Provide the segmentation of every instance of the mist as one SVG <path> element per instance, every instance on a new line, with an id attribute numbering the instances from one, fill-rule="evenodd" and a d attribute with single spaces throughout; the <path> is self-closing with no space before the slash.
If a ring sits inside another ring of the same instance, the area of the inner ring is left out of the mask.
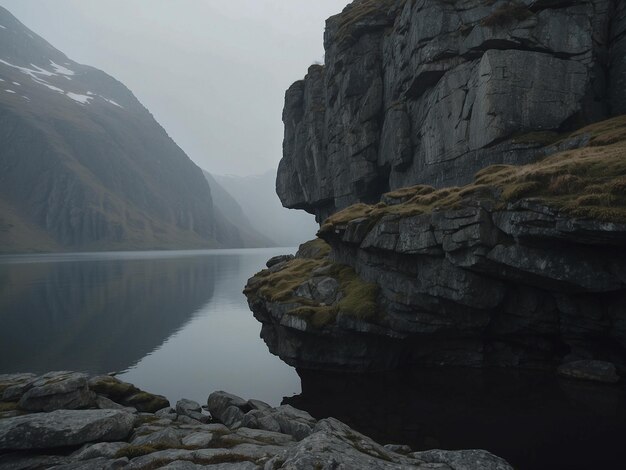
<path id="1" fill-rule="evenodd" d="M 193 161 L 213 174 L 255 175 L 276 168 L 281 157 L 283 132 L 281 117 L 284 92 L 292 82 L 302 78 L 302 74 L 312 62 L 323 62 L 323 31 L 326 18 L 341 11 L 347 0 L 324 0 L 313 2 L 302 0 L 176 0 L 106 0 L 0 0 L 0 4 L 10 10 L 19 20 L 76 61 L 102 69 L 129 87 Z"/>

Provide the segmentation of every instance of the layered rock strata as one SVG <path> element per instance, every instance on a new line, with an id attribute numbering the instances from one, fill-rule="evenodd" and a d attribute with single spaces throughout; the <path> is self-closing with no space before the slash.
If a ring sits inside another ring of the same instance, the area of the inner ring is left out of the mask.
<path id="1" fill-rule="evenodd" d="M 369 370 L 414 365 L 507 366 L 530 368 L 552 368 L 562 363 L 579 360 L 599 360 L 615 363 L 623 374 L 626 361 L 626 118 L 619 117 L 584 128 L 543 150 L 552 156 L 525 166 L 491 166 L 478 173 L 472 185 L 441 189 L 420 185 L 385 194 L 378 205 L 356 204 L 328 218 L 318 234 L 330 245 L 323 251 L 310 249 L 324 243 L 320 240 L 300 250 L 299 259 L 276 264 L 251 279 L 245 292 L 256 316 L 263 324 L 262 335 L 272 351 L 291 364 L 301 368 Z M 320 259 L 304 261 L 312 256 Z"/>
<path id="2" fill-rule="evenodd" d="M 285 125 L 283 156 L 277 176 L 277 191 L 285 207 L 303 209 L 316 215 L 320 224 L 327 216 L 356 202 L 376 203 L 384 192 L 420 183 L 439 187 L 469 183 L 475 171 L 494 163 L 525 164 L 543 155 L 543 145 L 553 134 L 626 112 L 625 79 L 625 16 L 623 3 L 615 0 L 554 1 L 536 0 L 358 0 L 327 21 L 324 40 L 326 64 L 311 66 L 304 80 L 294 83 L 286 94 L 283 118 Z"/>
<path id="3" fill-rule="evenodd" d="M 213 392 L 206 402 L 212 416 L 204 412 L 199 404 L 189 400 L 180 400 L 174 409 L 167 406 L 155 412 L 140 412 L 110 400 L 104 405 L 100 402 L 92 402 L 102 409 L 63 409 L 64 404 L 51 398 L 47 408 L 62 407 L 47 413 L 30 413 L 19 405 L 29 384 L 40 383 L 52 386 L 51 377 L 56 378 L 57 389 L 80 390 L 75 384 L 82 374 L 52 373 L 38 378 L 28 374 L 0 375 L 0 385 L 13 401 L 0 402 L 5 410 L 13 402 L 14 410 L 0 412 L 0 469 L 118 469 L 123 468 L 144 470 L 159 468 L 170 469 L 263 470 L 327 468 L 350 469 L 354 468 L 390 470 L 411 468 L 447 470 L 458 469 L 508 470 L 512 468 L 503 460 L 483 450 L 413 452 L 407 446 L 393 445 L 382 446 L 332 417 L 318 421 L 305 412 L 286 405 L 275 408 L 258 400 L 248 400 L 223 392 Z M 131 384 L 96 376 L 87 380 L 84 384 L 99 384 L 101 392 L 106 387 L 110 396 L 118 397 L 121 389 L 137 389 Z M 94 397 L 105 398 L 91 391 Z"/>

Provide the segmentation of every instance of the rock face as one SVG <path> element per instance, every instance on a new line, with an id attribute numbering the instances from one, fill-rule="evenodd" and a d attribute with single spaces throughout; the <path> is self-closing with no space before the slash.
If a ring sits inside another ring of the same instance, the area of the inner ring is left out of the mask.
<path id="1" fill-rule="evenodd" d="M 126 468 L 136 470 L 159 468 L 175 469 L 306 470 L 330 466 L 340 469 L 379 469 L 383 470 L 426 469 L 508 470 L 513 469 L 507 462 L 483 450 L 453 452 L 449 451 L 412 452 L 407 446 L 390 445 L 382 446 L 333 418 L 318 421 L 305 412 L 286 405 L 276 408 L 257 400 L 246 400 L 226 392 L 216 392 L 209 395 L 208 406 L 212 413 L 213 423 L 204 423 L 189 416 L 200 412 L 198 403 L 183 399 L 177 403 L 176 410 L 165 408 L 154 414 L 112 410 L 58 410 L 47 413 L 36 413 L 0 419 L 0 469 L 52 468 L 65 469 L 115 469 Z M 34 378 L 26 375 L 0 376 L 0 384 L 6 387 L 16 387 Z M 103 383 L 101 378 L 91 378 L 88 384 Z M 242 418 L 225 426 L 219 422 L 230 423 L 234 414 Z M 126 390 L 137 388 L 126 383 Z M 112 396 L 110 383 L 107 389 Z M 117 384 L 115 389 L 125 388 Z"/>
<path id="2" fill-rule="evenodd" d="M 525 164 L 545 154 L 541 148 L 552 132 L 566 131 L 626 111 L 626 71 L 625 6 L 618 0 L 551 1 L 535 0 L 418 0 L 357 0 L 327 22 L 325 36 L 325 66 L 312 66 L 304 80 L 297 82 L 286 92 L 284 113 L 285 135 L 282 158 L 277 177 L 277 191 L 285 207 L 304 209 L 316 215 L 319 223 L 336 211 L 357 202 L 376 203 L 384 192 L 420 183 L 440 187 L 467 183 L 482 167 L 497 163 Z"/>
<path id="3" fill-rule="evenodd" d="M 527 201 L 510 205 L 505 211 L 481 203 L 461 209 L 412 216 L 388 215 L 374 221 L 364 216 L 322 231 L 321 236 L 331 244 L 333 262 L 352 267 L 362 280 L 377 287 L 378 315 L 364 317 L 333 302 L 304 295 L 303 289 L 320 278 L 320 271 L 311 270 L 287 299 L 271 299 L 259 286 L 264 274 L 250 280 L 246 291 L 252 311 L 263 324 L 262 335 L 271 351 L 290 364 L 300 368 L 365 370 L 394 368 L 403 365 L 510 366 L 532 368 L 553 368 L 563 360 L 599 359 L 616 363 L 623 372 L 626 365 L 626 289 L 624 245 L 626 238 L 626 224 L 571 220 L 542 205 Z M 302 316 L 302 309 L 321 312 L 328 306 L 339 306 L 334 318 L 321 325 L 312 317 Z M 277 267 L 287 271 L 293 261 Z"/>

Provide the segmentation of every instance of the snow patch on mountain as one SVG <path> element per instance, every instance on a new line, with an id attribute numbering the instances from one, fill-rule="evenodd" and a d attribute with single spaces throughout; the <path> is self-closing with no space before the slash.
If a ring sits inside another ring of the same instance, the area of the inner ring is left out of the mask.
<path id="1" fill-rule="evenodd" d="M 0 29 L 7 29 L 5 26 L 1 25 L 0 24 Z"/>
<path id="2" fill-rule="evenodd" d="M 90 104 L 89 100 L 94 99 L 91 97 L 86 95 L 74 93 L 72 92 L 67 92 L 66 95 L 67 96 L 71 99 L 81 104 Z"/>
<path id="3" fill-rule="evenodd" d="M 124 109 L 124 107 L 118 103 L 113 100 L 106 98 L 100 95 L 101 98 L 107 102 L 113 105 L 122 109 Z"/>
<path id="4" fill-rule="evenodd" d="M 54 69 L 57 74 L 68 76 L 72 76 L 75 75 L 75 72 L 61 65 L 55 63 L 54 61 L 50 60 L 50 63 Z"/>
<path id="5" fill-rule="evenodd" d="M 16 92 L 10 89 L 5 89 L 5 92 L 12 94 L 15 94 Z"/>

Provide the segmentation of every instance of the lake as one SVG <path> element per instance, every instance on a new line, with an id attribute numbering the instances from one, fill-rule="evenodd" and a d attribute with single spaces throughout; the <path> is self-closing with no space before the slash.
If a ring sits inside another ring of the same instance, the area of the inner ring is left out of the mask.
<path id="1" fill-rule="evenodd" d="M 277 406 L 283 398 L 300 392 L 300 381 L 296 372 L 270 353 L 259 336 L 260 324 L 253 318 L 242 291 L 248 278 L 264 267 L 266 260 L 272 256 L 295 251 L 295 249 L 271 249 L 97 253 L 0 256 L 0 373 L 28 371 L 37 373 L 52 370 L 73 370 L 94 373 L 121 372 L 118 377 L 148 391 L 166 395 L 172 403 L 183 397 L 205 403 L 209 393 L 215 390 L 224 390 L 246 397 L 257 398 Z"/>
<path id="2" fill-rule="evenodd" d="M 248 278 L 262 268 L 271 256 L 292 252 L 296 249 L 267 249 L 0 256 L 0 373 L 59 370 L 74 370 L 95 373 L 121 372 L 119 377 L 151 392 L 166 395 L 173 404 L 182 397 L 205 403 L 210 391 L 225 390 L 247 398 L 259 398 L 275 406 L 285 402 L 308 411 L 318 418 L 334 416 L 383 443 L 404 443 L 417 450 L 432 448 L 485 448 L 509 460 L 518 469 L 613 468 L 626 433 L 626 391 L 623 385 L 611 386 L 559 379 L 552 373 L 511 370 L 418 369 L 366 375 L 337 374 L 293 369 L 271 354 L 259 336 L 261 325 L 253 318 L 242 291 Z"/>

